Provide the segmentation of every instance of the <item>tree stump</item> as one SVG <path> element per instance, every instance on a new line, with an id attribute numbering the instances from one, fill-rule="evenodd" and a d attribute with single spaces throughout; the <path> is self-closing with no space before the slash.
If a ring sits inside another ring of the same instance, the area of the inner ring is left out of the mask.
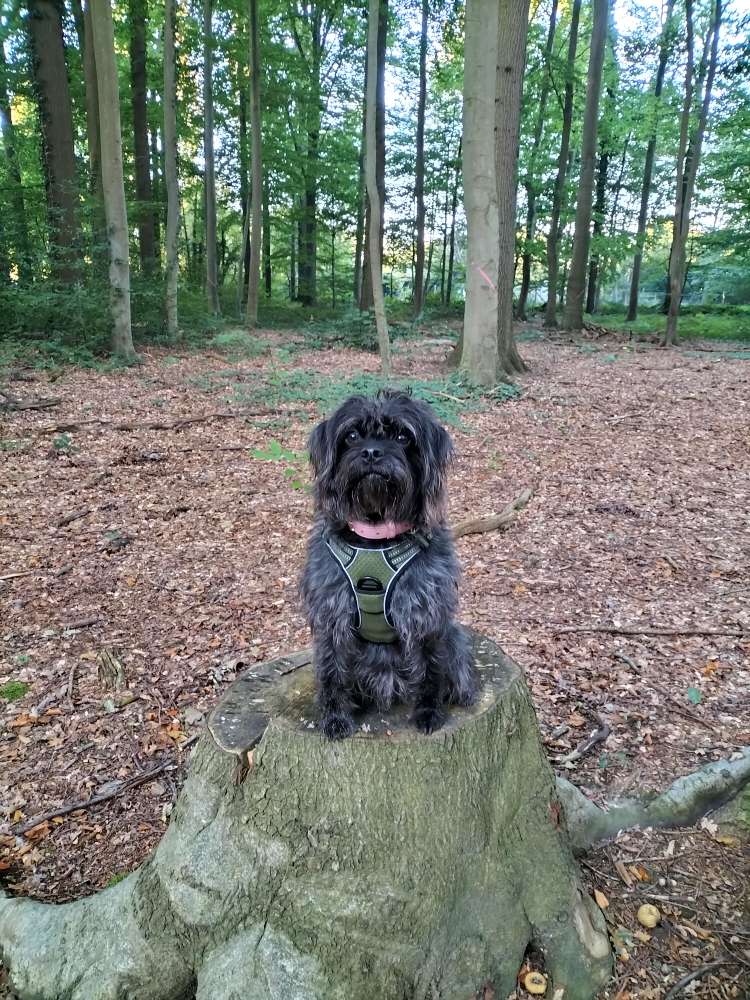
<path id="1" fill-rule="evenodd" d="M 252 667 L 228 689 L 213 713 L 194 754 L 168 829 L 153 856 L 122 882 L 89 898 L 57 907 L 9 897 L 0 901 L 0 951 L 21 1000 L 449 1000 L 470 1000 L 489 983 L 503 999 L 513 988 L 528 945 L 542 950 L 550 980 L 548 999 L 591 1000 L 611 973 L 611 953 L 601 912 L 581 890 L 551 770 L 542 751 L 535 715 L 520 668 L 489 640 L 474 634 L 475 653 L 483 681 L 482 696 L 473 709 L 452 709 L 446 727 L 426 738 L 409 724 L 407 708 L 363 715 L 354 738 L 332 744 L 319 735 L 309 652 Z"/>

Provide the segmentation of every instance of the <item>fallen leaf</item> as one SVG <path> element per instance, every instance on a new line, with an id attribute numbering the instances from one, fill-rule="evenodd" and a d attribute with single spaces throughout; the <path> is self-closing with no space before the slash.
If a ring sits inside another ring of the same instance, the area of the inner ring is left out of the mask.
<path id="1" fill-rule="evenodd" d="M 601 909 L 605 909 L 609 907 L 609 900 L 600 890 L 596 889 L 594 891 L 594 897 L 597 904 Z"/>
<path id="2" fill-rule="evenodd" d="M 618 860 L 615 862 L 614 867 L 627 887 L 630 888 L 634 883 L 633 877 L 624 862 Z"/>

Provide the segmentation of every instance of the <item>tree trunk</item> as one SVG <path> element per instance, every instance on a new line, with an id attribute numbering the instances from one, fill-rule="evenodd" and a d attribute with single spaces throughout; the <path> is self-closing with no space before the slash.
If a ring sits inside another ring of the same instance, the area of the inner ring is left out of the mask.
<path id="1" fill-rule="evenodd" d="M 536 163 L 543 131 L 547 103 L 551 85 L 552 61 L 558 6 L 558 0 L 552 0 L 552 4 L 548 31 L 544 54 L 545 73 L 539 97 L 539 104 L 533 136 L 528 169 L 524 183 L 527 199 L 525 243 L 522 261 L 522 278 L 517 307 L 517 315 L 520 320 L 526 320 L 526 309 L 531 279 L 532 247 L 536 226 L 536 201 L 538 193 L 538 180 L 536 176 Z"/>
<path id="2" fill-rule="evenodd" d="M 153 273 L 155 260 L 152 194 L 149 146 L 147 105 L 146 23 L 147 9 L 146 0 L 129 0 L 130 50 L 130 72 L 134 143 L 134 166 L 136 198 L 137 202 L 136 213 L 141 270 L 145 274 Z"/>
<path id="3" fill-rule="evenodd" d="M 376 121 L 376 172 L 380 211 L 378 234 L 378 246 L 382 272 L 382 263 L 384 240 L 384 219 L 386 195 L 385 186 L 385 69 L 388 23 L 388 0 L 380 0 L 377 45 Z M 360 309 L 366 311 L 373 307 L 372 272 L 370 257 L 370 231 L 371 227 L 370 204 L 368 199 L 366 214 L 361 287 Z M 367 87 L 364 88 L 367 101 Z"/>
<path id="4" fill-rule="evenodd" d="M 251 230 L 250 235 L 251 251 L 246 314 L 246 326 L 250 329 L 255 329 L 258 324 L 258 307 L 260 272 L 262 249 L 261 233 L 262 223 L 262 199 L 263 177 L 261 129 L 260 84 L 260 56 L 258 14 L 258 0 L 249 0 L 250 70 L 251 102 L 251 153 L 252 173 Z"/>
<path id="5" fill-rule="evenodd" d="M 84 67 L 87 139 L 89 167 L 88 192 L 91 198 L 91 215 L 92 257 L 96 270 L 99 262 L 106 260 L 107 248 L 107 238 L 103 196 L 103 187 L 101 165 L 101 141 L 100 136 L 98 88 L 91 21 L 91 0 L 87 0 L 84 10 L 84 31 L 86 42 L 83 55 Z"/>
<path id="6" fill-rule="evenodd" d="M 293 222 L 290 231 L 290 260 L 289 283 L 289 297 L 292 302 L 297 300 L 296 285 L 296 227 Z"/>
<path id="7" fill-rule="evenodd" d="M 249 173 L 248 132 L 247 125 L 247 100 L 244 84 L 244 77 L 238 72 L 239 143 L 240 161 L 240 176 L 239 180 L 241 207 L 243 227 L 243 239 L 240 254 L 240 302 L 246 301 L 247 295 L 247 284 L 249 273 L 249 245 L 248 241 L 249 227 L 249 214 L 251 207 Z"/>
<path id="8" fill-rule="evenodd" d="M 63 283 L 71 283 L 79 276 L 77 200 L 78 196 L 74 144 L 73 124 L 59 0 L 28 0 L 29 27 L 35 88 L 41 125 L 43 160 L 46 190 L 51 264 L 54 276 Z"/>
<path id="9" fill-rule="evenodd" d="M 536 718 L 521 669 L 489 640 L 476 636 L 474 649 L 483 683 L 483 698 L 474 710 L 453 709 L 446 727 L 428 738 L 414 731 L 403 708 L 363 716 L 361 732 L 342 743 L 329 743 L 317 734 L 310 655 L 300 654 L 257 666 L 237 680 L 220 701 L 195 752 L 169 827 L 154 855 L 126 879 L 90 898 L 56 907 L 9 897 L 0 900 L 0 950 L 19 1000 L 107 1000 L 125 996 L 146 1000 L 230 1000 L 241 996 L 250 1000 L 395 1000 L 465 1000 L 482 992 L 504 998 L 513 990 L 528 944 L 543 951 L 549 994 L 591 1000 L 611 975 L 612 959 L 604 917 L 580 885 L 554 777 L 541 747 Z"/>
<path id="10" fill-rule="evenodd" d="M 362 124 L 358 168 L 357 209 L 353 283 L 353 303 L 360 305 L 362 292 L 362 274 L 365 227 L 365 204 L 366 196 L 365 173 L 365 134 L 366 112 L 366 94 L 363 98 L 363 105 Z M 365 79 L 367 69 L 365 64 Z"/>
<path id="11" fill-rule="evenodd" d="M 376 326 L 383 374 L 389 376 L 391 369 L 391 349 L 384 300 L 379 230 L 373 221 L 380 219 L 382 210 L 378 185 L 377 166 L 377 89 L 379 44 L 380 40 L 381 4 L 378 0 L 369 0 L 367 53 L 368 57 L 367 76 L 366 152 L 365 160 L 366 184 L 369 201 L 371 224 L 368 228 L 369 248 L 370 282 L 373 297 Z"/>
<path id="12" fill-rule="evenodd" d="M 564 327 L 568 330 L 581 330 L 583 323 L 583 304 L 587 263 L 591 238 L 591 223 L 600 95 L 609 17 L 609 0 L 594 0 L 593 24 L 584 115 L 580 174 L 575 223 L 575 229 L 572 256 L 568 277 L 564 316 Z"/>
<path id="13" fill-rule="evenodd" d="M 718 45 L 722 13 L 722 0 L 715 0 L 712 24 L 708 32 L 712 33 L 710 62 L 696 132 L 690 143 L 690 155 L 678 160 L 676 205 L 674 219 L 669 278 L 670 300 L 663 346 L 674 346 L 677 341 L 677 327 L 682 295 L 686 274 L 686 250 L 694 188 L 702 150 L 718 59 Z M 680 140 L 680 149 L 684 149 L 683 134 L 689 124 L 692 101 L 692 88 L 690 82 L 692 74 L 692 47 L 689 41 L 688 69 L 691 77 L 686 76 L 686 89 Z M 692 23 L 692 0 L 687 0 L 688 20 Z M 692 34 L 692 26 L 687 30 Z"/>
<path id="14" fill-rule="evenodd" d="M 270 299 L 272 295 L 272 269 L 271 246 L 271 224 L 270 205 L 269 184 L 268 173 L 265 171 L 263 179 L 262 202 L 262 244 L 264 287 L 266 298 Z"/>
<path id="15" fill-rule="evenodd" d="M 427 83 L 427 72 L 426 65 L 429 4 L 428 0 L 422 0 L 422 11 L 420 41 L 419 76 L 419 95 L 417 113 L 416 144 L 415 192 L 416 204 L 416 257 L 415 276 L 413 288 L 413 310 L 415 318 L 421 316 L 424 305 L 425 220 L 424 177 L 425 168 L 424 161 L 424 141 Z"/>
<path id="16" fill-rule="evenodd" d="M 518 154 L 522 90 L 528 27 L 529 0 L 506 0 L 500 6 L 497 72 L 495 134 L 495 166 L 498 206 L 499 250 L 497 335 L 498 339 L 498 372 L 506 377 L 524 371 L 525 366 L 517 349 L 513 331 L 513 295 L 515 271 Z"/>
<path id="17" fill-rule="evenodd" d="M 575 64 L 580 20 L 581 0 L 573 0 L 571 12 L 571 20 L 567 54 L 561 142 L 557 166 L 557 172 L 554 186 L 550 221 L 547 239 L 547 258 L 548 280 L 546 312 L 544 326 L 554 329 L 557 325 L 557 306 L 559 267 L 559 249 L 562 232 L 561 218 L 567 177 L 568 173 L 575 83 Z"/>
<path id="18" fill-rule="evenodd" d="M 659 115 L 664 78 L 669 57 L 673 34 L 673 26 L 672 22 L 675 0 L 667 0 L 666 14 L 660 38 L 659 59 L 653 92 L 653 120 L 645 159 L 637 233 L 628 308 L 626 320 L 631 322 L 637 319 L 640 276 L 648 215 L 648 207 L 651 189 L 658 131 Z"/>
<path id="19" fill-rule="evenodd" d="M 164 49 L 164 93 L 163 98 L 165 165 L 165 178 L 167 198 L 166 253 L 166 292 L 165 299 L 167 331 L 170 338 L 175 339 L 178 335 L 178 239 L 180 219 L 180 210 L 177 161 L 175 30 L 177 0 L 165 0 Z"/>
<path id="20" fill-rule="evenodd" d="M 333 228 L 331 231 L 331 284 L 332 308 L 334 311 L 336 307 L 336 283 L 335 260 L 336 247 L 335 242 L 336 232 Z"/>
<path id="21" fill-rule="evenodd" d="M 610 154 L 608 148 L 601 148 L 599 158 L 597 174 L 596 195 L 593 213 L 594 219 L 593 230 L 594 242 L 601 238 L 604 228 Z M 586 313 L 593 314 L 597 309 L 601 256 L 600 250 L 595 248 L 590 257 L 588 283 L 586 299 Z"/>
<path id="22" fill-rule="evenodd" d="M 213 0 L 204 0 L 203 11 L 204 85 L 203 89 L 204 103 L 204 158 L 205 162 L 204 187 L 206 254 L 206 291 L 209 308 L 213 314 L 217 315 L 221 312 L 218 294 L 217 239 L 213 122 L 213 51 L 212 22 Z"/>
<path id="23" fill-rule="evenodd" d="M 455 168 L 455 172 L 452 195 L 451 210 L 451 222 L 449 244 L 449 255 L 445 302 L 448 307 L 451 303 L 455 249 L 456 218 L 458 199 L 458 191 L 460 180 L 462 165 L 462 145 L 463 139 L 460 137 L 458 148 Z"/>
<path id="24" fill-rule="evenodd" d="M 152 211 L 154 242 L 154 263 L 158 272 L 161 268 L 161 217 L 163 202 L 163 185 L 160 153 L 159 152 L 158 131 L 156 126 L 151 126 L 150 131 L 151 188 L 152 192 Z"/>
<path id="25" fill-rule="evenodd" d="M 3 147 L 7 163 L 12 220 L 10 236 L 14 251 L 13 258 L 15 262 L 20 282 L 27 283 L 33 279 L 31 249 L 27 221 L 21 172 L 16 144 L 15 129 L 12 119 L 11 106 L 6 83 L 6 62 L 3 42 L 0 39 L 0 124 L 2 131 Z"/>
<path id="26" fill-rule="evenodd" d="M 496 0 L 467 0 L 465 14 L 465 63 L 463 97 L 464 116 L 463 139 L 464 204 L 467 223 L 466 281 L 463 343 L 459 359 L 461 367 L 472 380 L 487 386 L 496 382 L 498 355 L 497 322 L 497 282 L 499 263 L 499 238 L 494 136 L 497 77 L 499 8 Z"/>
<path id="27" fill-rule="evenodd" d="M 99 102 L 104 203 L 109 243 L 110 265 L 110 304 L 113 323 L 112 347 L 114 353 L 130 361 L 136 358 L 132 339 L 131 320 L 129 256 L 129 238 L 124 187 L 117 65 L 115 53 L 111 4 L 93 1 L 91 7 L 91 16 Z"/>

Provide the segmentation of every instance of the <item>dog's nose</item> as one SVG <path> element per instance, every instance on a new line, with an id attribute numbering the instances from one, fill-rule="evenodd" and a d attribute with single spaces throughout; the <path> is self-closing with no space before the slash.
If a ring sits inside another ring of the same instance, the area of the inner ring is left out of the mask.
<path id="1" fill-rule="evenodd" d="M 374 462 L 383 457 L 383 452 L 381 448 L 373 446 L 374 447 L 366 447 L 362 449 L 362 458 L 369 462 Z"/>

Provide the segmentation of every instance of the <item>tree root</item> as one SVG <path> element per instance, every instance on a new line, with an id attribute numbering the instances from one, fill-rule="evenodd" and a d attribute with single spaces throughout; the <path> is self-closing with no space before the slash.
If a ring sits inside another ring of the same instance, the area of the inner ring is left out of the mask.
<path id="1" fill-rule="evenodd" d="M 750 749 L 746 749 L 736 760 L 723 760 L 712 763 L 693 773 L 678 779 L 666 790 L 648 802 L 636 799 L 612 803 L 606 810 L 595 805 L 574 785 L 565 778 L 557 777 L 557 790 L 564 807 L 570 837 L 575 853 L 582 854 L 598 843 L 613 838 L 622 830 L 651 827 L 680 827 L 692 825 L 709 812 L 719 807 L 735 796 L 750 780 Z"/>
<path id="2" fill-rule="evenodd" d="M 526 506 L 533 495 L 533 489 L 526 489 L 514 500 L 510 503 L 498 514 L 480 518 L 462 520 L 453 526 L 453 537 L 457 539 L 469 534 L 481 533 L 506 528 L 516 519 L 517 513 Z"/>

